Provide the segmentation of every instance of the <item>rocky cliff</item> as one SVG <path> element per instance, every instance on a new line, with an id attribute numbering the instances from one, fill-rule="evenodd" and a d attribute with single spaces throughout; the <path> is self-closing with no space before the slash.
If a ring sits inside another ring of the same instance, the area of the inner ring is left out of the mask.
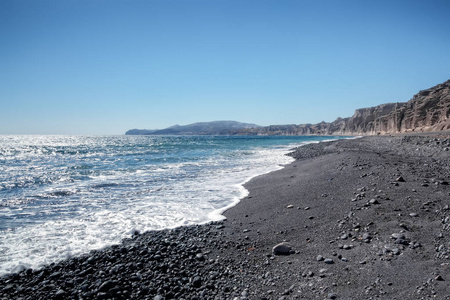
<path id="1" fill-rule="evenodd" d="M 316 124 L 286 125 L 277 125 L 233 131 L 228 132 L 232 134 L 267 135 L 372 135 L 411 132 L 418 132 L 450 130 L 450 80 L 426 90 L 421 91 L 407 102 L 401 103 L 390 103 L 379 105 L 374 107 L 357 109 L 352 117 L 346 118 L 339 118 L 332 123 L 323 122 Z"/>
<path id="2" fill-rule="evenodd" d="M 435 131 L 450 130 L 450 80 L 426 90 L 421 91 L 406 103 L 393 103 L 385 104 L 370 108 L 358 109 L 352 117 L 341 121 L 337 120 L 331 124 L 336 124 L 330 132 L 334 134 L 358 134 L 367 135 L 397 133 Z"/>

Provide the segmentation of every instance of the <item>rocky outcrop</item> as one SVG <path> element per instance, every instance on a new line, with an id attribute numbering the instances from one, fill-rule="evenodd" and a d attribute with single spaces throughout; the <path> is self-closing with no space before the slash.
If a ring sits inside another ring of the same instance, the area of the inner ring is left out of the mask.
<path id="1" fill-rule="evenodd" d="M 231 134 L 266 135 L 372 135 L 398 133 L 434 131 L 450 130 L 450 79 L 448 81 L 426 90 L 421 91 L 413 97 L 410 101 L 403 103 L 389 103 L 367 108 L 357 109 L 352 117 L 346 118 L 339 118 L 330 123 L 324 122 L 316 124 L 286 125 L 274 125 L 265 127 L 248 129 L 229 132 Z"/>
<path id="2" fill-rule="evenodd" d="M 331 123 L 330 133 L 335 134 L 335 133 L 344 134 L 372 134 L 376 132 L 379 126 L 379 122 L 381 118 L 387 115 L 394 110 L 395 110 L 399 103 L 387 103 L 389 104 L 384 104 L 374 107 L 367 108 L 357 109 L 354 114 L 351 118 L 339 119 Z"/>
<path id="3" fill-rule="evenodd" d="M 376 134 L 434 131 L 450 130 L 450 79 L 448 81 L 426 90 L 421 91 L 413 97 L 410 101 L 403 103 L 386 104 L 375 107 L 356 111 L 353 117 L 349 118 L 346 125 L 339 131 L 343 133 L 372 135 Z"/>
<path id="4" fill-rule="evenodd" d="M 444 83 L 427 90 L 422 91 L 417 94 L 398 111 L 393 113 L 395 113 L 402 116 L 402 120 L 399 122 L 391 124 L 392 122 L 389 117 L 382 120 L 387 123 L 387 130 L 391 130 L 389 125 L 396 126 L 400 132 L 417 131 L 438 131 L 450 129 L 450 80 Z"/>

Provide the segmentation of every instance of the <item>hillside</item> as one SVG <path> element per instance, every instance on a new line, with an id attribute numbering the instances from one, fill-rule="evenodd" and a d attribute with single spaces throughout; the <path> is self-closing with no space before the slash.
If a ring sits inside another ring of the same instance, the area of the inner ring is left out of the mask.
<path id="1" fill-rule="evenodd" d="M 126 135 L 215 135 L 226 134 L 230 131 L 261 127 L 255 124 L 244 123 L 233 121 L 214 121 L 212 122 L 200 122 L 182 126 L 178 125 L 175 125 L 168 128 L 159 130 L 133 129 L 126 132 Z"/>

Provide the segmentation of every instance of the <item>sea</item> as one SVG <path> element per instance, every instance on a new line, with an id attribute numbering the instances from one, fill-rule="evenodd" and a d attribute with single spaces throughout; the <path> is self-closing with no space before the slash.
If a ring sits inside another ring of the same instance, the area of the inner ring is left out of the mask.
<path id="1" fill-rule="evenodd" d="M 249 193 L 242 185 L 252 178 L 281 168 L 294 160 L 286 154 L 294 147 L 342 137 L 278 136 L 0 136 L 0 276 L 30 268 L 38 269 L 45 265 L 118 243 L 123 239 L 139 232 L 164 229 L 222 220 L 222 213 Z"/>

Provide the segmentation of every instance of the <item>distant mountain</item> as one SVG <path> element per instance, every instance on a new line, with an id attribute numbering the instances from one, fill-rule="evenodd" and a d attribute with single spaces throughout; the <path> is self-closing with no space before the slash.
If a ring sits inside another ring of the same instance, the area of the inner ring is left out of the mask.
<path id="1" fill-rule="evenodd" d="M 150 135 L 157 130 L 138 129 L 131 129 L 126 132 L 125 135 Z"/>
<path id="2" fill-rule="evenodd" d="M 125 133 L 127 135 L 217 135 L 226 134 L 244 129 L 248 129 L 262 127 L 255 124 L 244 123 L 233 121 L 214 121 L 212 122 L 199 122 L 183 126 L 177 125 L 172 126 L 165 129 L 157 130 L 135 129 L 130 130 Z"/>

